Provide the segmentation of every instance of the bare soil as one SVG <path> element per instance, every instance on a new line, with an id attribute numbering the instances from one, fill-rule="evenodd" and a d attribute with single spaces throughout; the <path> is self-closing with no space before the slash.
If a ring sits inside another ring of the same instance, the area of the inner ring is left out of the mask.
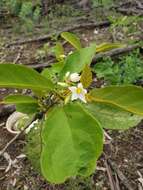
<path id="1" fill-rule="evenodd" d="M 143 124 L 139 124 L 138 126 L 131 129 L 127 131 L 107 131 L 110 136 L 112 137 L 112 141 L 104 146 L 104 152 L 97 164 L 97 169 L 94 174 L 87 179 L 80 178 L 72 179 L 61 185 L 51 185 L 46 182 L 33 168 L 29 160 L 25 158 L 18 159 L 18 163 L 12 166 L 8 172 L 4 172 L 8 165 L 8 164 L 4 156 L 0 157 L 0 190 L 112 190 L 112 183 L 118 187 L 118 190 L 143 190 L 143 185 L 140 181 L 142 175 L 143 176 Z M 25 45 L 12 46 L 7 48 L 5 45 L 9 42 L 10 37 L 13 36 L 10 29 L 2 28 L 0 31 L 1 36 L 4 42 L 0 48 L 0 62 L 14 62 L 17 58 L 18 55 L 19 57 L 15 64 L 26 64 L 24 65 L 40 64 L 35 57 L 37 49 L 43 46 L 46 41 L 42 42 L 25 44 Z M 83 44 L 86 45 L 95 40 L 98 44 L 104 42 L 113 42 L 114 40 L 113 34 L 109 27 L 102 28 L 86 29 L 87 30 L 82 29 L 74 30 L 82 39 Z M 13 161 L 17 156 L 23 153 L 23 148 L 26 142 L 24 135 L 22 138 L 18 139 L 8 148 L 7 152 Z M 0 151 L 13 136 L 14 135 L 9 134 L 5 128 L 5 122 L 7 117 L 0 117 Z M 121 40 L 119 34 L 123 32 L 119 30 L 116 34 L 116 39 L 125 42 L 132 41 L 130 40 L 138 41 L 140 35 L 135 33 L 125 36 L 123 36 Z M 0 89 L 0 99 L 9 94 L 14 92 L 14 90 L 8 89 Z M 138 33 L 142 34 L 142 25 L 139 24 L 137 27 Z M 41 62 L 43 63 L 49 61 L 49 57 L 48 57 Z M 95 34 L 95 29 L 98 31 Z M 21 39 L 19 35 L 17 38 Z M 101 84 L 97 84 L 100 86 L 102 84 L 101 80 Z M 38 31 L 42 31 L 39 28 Z M 1 107 L 4 105 L 0 105 L 0 109 Z M 143 183 L 143 177 L 142 182 Z"/>

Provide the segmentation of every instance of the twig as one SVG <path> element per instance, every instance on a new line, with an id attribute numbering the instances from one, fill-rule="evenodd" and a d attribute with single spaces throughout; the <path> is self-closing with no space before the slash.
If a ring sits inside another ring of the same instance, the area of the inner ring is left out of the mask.
<path id="1" fill-rule="evenodd" d="M 137 4 L 137 8 L 142 9 L 143 9 L 143 3 L 139 2 L 141 1 L 135 0 L 136 4 Z"/>
<path id="2" fill-rule="evenodd" d="M 31 120 L 23 129 L 21 132 L 14 136 L 14 138 L 12 138 L 0 152 L 0 156 L 2 156 L 4 153 L 13 142 L 20 137 L 29 126 L 31 123 L 32 125 L 32 122 L 36 120 L 37 116 L 36 114 Z"/>
<path id="3" fill-rule="evenodd" d="M 22 46 L 19 51 L 17 56 L 13 62 L 13 64 L 16 64 L 19 60 L 23 51 L 21 50 L 23 50 L 23 46 Z"/>
<path id="4" fill-rule="evenodd" d="M 45 63 L 37 64 L 27 65 L 30 67 L 37 70 L 41 71 L 42 69 L 52 65 L 54 62 L 53 60 L 54 59 L 50 60 L 49 61 Z"/>
<path id="5" fill-rule="evenodd" d="M 114 49 L 109 51 L 97 54 L 94 58 L 92 62 L 93 63 L 95 63 L 99 60 L 104 57 L 109 57 L 107 56 L 111 57 L 126 53 L 127 53 L 134 50 L 135 49 L 141 48 L 141 46 L 139 45 L 131 45 L 126 47 Z"/>
<path id="6" fill-rule="evenodd" d="M 143 11 L 141 9 L 140 11 L 136 9 L 131 8 L 133 9 L 121 8 L 117 8 L 116 10 L 121 13 L 127 15 L 135 15 L 142 16 L 143 15 Z"/>
<path id="7" fill-rule="evenodd" d="M 125 176 L 119 169 L 115 164 L 114 162 L 108 159 L 108 163 L 110 164 L 113 169 L 117 174 L 119 178 L 124 185 L 128 190 L 134 190 L 132 187 L 132 186 L 128 180 Z"/>
<path id="8" fill-rule="evenodd" d="M 140 45 L 131 45 L 123 48 L 119 48 L 108 51 L 107 52 L 99 53 L 93 58 L 92 63 L 93 64 L 97 62 L 99 60 L 104 57 L 109 57 L 107 56 L 111 57 L 126 53 L 138 48 L 142 48 L 141 47 Z M 54 61 L 53 60 L 53 59 L 45 63 L 41 64 L 37 64 L 27 65 L 30 67 L 37 70 L 41 70 L 40 71 L 45 68 L 52 65 Z"/>
<path id="9" fill-rule="evenodd" d="M 48 35 L 41 36 L 38 38 L 29 39 L 25 40 L 17 41 L 10 43 L 7 45 L 5 46 L 8 47 L 16 45 L 19 45 L 31 43 L 35 42 L 44 41 L 51 40 L 52 36 L 54 35 L 58 37 L 62 32 L 68 31 L 72 31 L 77 29 L 86 28 L 104 27 L 106 27 L 110 26 L 111 22 L 107 20 L 108 21 L 105 21 L 97 23 L 93 22 L 89 23 L 76 24 L 73 26 L 67 27 L 62 30 L 61 31 L 50 34 L 46 34 Z"/>
<path id="10" fill-rule="evenodd" d="M 107 174 L 109 179 L 111 190 L 116 190 L 115 187 L 115 185 L 114 178 L 113 178 L 111 169 L 107 162 L 106 157 L 105 159 L 105 165 L 107 170 Z"/>
<path id="11" fill-rule="evenodd" d="M 116 186 L 117 190 L 121 190 L 119 184 L 119 182 L 117 174 L 115 172 L 115 176 Z"/>

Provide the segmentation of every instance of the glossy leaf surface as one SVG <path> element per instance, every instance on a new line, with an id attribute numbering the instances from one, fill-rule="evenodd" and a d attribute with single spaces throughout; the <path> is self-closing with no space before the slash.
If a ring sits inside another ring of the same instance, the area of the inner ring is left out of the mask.
<path id="1" fill-rule="evenodd" d="M 39 74 L 39 73 L 34 70 L 29 68 L 22 65 L 4 64 L 0 64 L 0 87 L 18 88 L 23 89 L 41 90 L 50 90 L 54 88 L 54 86 L 52 82 Z"/>
<path id="2" fill-rule="evenodd" d="M 128 86 L 112 86 L 99 89 L 95 89 L 90 92 L 91 99 L 96 102 L 98 102 L 110 104 L 114 105 L 132 113 L 143 115 L 143 88 L 132 85 Z"/>

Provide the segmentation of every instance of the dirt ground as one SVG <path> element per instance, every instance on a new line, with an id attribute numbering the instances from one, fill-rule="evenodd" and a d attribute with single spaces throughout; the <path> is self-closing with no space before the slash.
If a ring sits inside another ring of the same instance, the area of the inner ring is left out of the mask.
<path id="1" fill-rule="evenodd" d="M 8 168 L 8 162 L 2 155 L 0 158 L 0 190 L 115 190 L 143 190 L 143 123 L 141 123 L 137 126 L 127 131 L 106 131 L 112 139 L 104 145 L 104 151 L 97 164 L 97 169 L 93 175 L 86 179 L 81 178 L 71 179 L 64 184 L 60 185 L 50 185 L 34 170 L 29 160 L 24 157 L 16 158 L 23 153 L 23 148 L 26 142 L 24 136 L 18 139 L 10 146 L 6 152 L 6 157 L 10 156 L 11 160 L 17 160 L 13 162 L 10 168 Z M 38 28 L 32 36 L 17 35 L 15 36 L 10 28 L 1 27 L 0 32 L 0 38 L 2 39 L 2 43 L 0 46 L 0 62 L 13 62 L 16 64 L 35 65 L 49 63 L 49 57 L 46 58 L 39 63 L 35 56 L 37 49 L 43 46 L 43 44 L 49 42 L 54 43 L 48 40 L 7 46 L 9 44 L 14 41 L 25 40 L 31 38 L 37 38 L 37 36 L 41 36 L 41 31 L 44 31 Z M 113 42 L 116 40 L 126 43 L 128 42 L 132 44 L 132 40 L 138 42 L 143 30 L 143 24 L 140 22 L 136 24 L 136 31 L 121 36 L 122 32 L 119 26 L 115 33 L 111 31 L 111 26 L 95 27 L 87 29 L 79 28 L 73 31 L 78 34 L 82 40 L 83 44 L 86 45 L 95 40 L 98 44 L 102 42 Z M 0 116 L 0 151 L 13 137 L 13 135 L 9 134 L 5 128 L 5 123 L 9 114 L 9 113 L 4 116 Z M 0 89 L 0 99 L 1 99 L 8 94 L 16 91 L 9 89 Z M 75 24 L 87 23 L 88 21 L 82 19 Z M 95 15 L 93 15 L 87 19 L 90 19 L 96 21 Z M 0 105 L 0 109 L 2 109 L 4 105 Z M 102 19 L 107 21 L 107 16 L 106 18 Z M 68 20 L 66 27 L 68 26 Z"/>

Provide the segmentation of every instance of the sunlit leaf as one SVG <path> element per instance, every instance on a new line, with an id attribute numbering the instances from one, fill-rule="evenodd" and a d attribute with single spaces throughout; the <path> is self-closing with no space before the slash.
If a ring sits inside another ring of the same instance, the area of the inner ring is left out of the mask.
<path id="1" fill-rule="evenodd" d="M 118 43 L 103 43 L 99 45 L 97 45 L 96 49 L 96 53 L 107 51 L 112 49 L 125 47 L 127 45 L 125 45 Z"/>
<path id="2" fill-rule="evenodd" d="M 82 48 L 80 41 L 80 40 L 75 34 L 67 32 L 63 32 L 62 34 L 61 32 L 61 37 L 63 38 L 67 41 L 74 47 L 79 50 L 80 49 Z"/>
<path id="3" fill-rule="evenodd" d="M 52 183 L 63 183 L 67 179 L 76 175 L 87 176 L 91 174 L 95 170 L 96 162 L 102 151 L 103 141 L 103 137 L 102 130 L 98 122 L 88 113 L 86 109 L 84 109 L 81 104 L 69 104 L 63 107 L 56 107 L 50 112 L 49 112 L 43 127 L 42 134 L 43 145 L 41 159 L 41 166 L 42 172 L 45 178 Z"/>
<path id="4" fill-rule="evenodd" d="M 0 87 L 18 88 L 23 89 L 29 89 L 42 91 L 47 90 L 52 90 L 54 87 L 53 83 L 49 80 L 46 78 L 42 76 L 37 72 L 34 70 L 29 68 L 22 65 L 6 64 L 0 64 Z"/>
<path id="5" fill-rule="evenodd" d="M 80 50 L 75 52 L 68 56 L 65 62 L 65 64 L 61 72 L 61 77 L 64 77 L 65 75 L 68 71 L 72 73 L 77 72 L 79 73 L 80 72 L 84 69 L 85 65 L 90 65 L 93 58 L 95 54 L 96 50 L 96 46 L 97 45 L 93 44 L 91 46 L 84 48 L 83 48 Z"/>

